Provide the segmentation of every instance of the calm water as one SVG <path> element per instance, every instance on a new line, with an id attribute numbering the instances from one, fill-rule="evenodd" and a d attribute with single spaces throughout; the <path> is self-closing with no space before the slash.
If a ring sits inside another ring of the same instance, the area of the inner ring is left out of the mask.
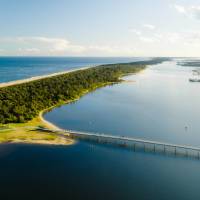
<path id="1" fill-rule="evenodd" d="M 61 127 L 67 129 L 87 131 L 129 136 L 179 144 L 184 144 L 200 146 L 200 125 L 199 121 L 200 117 L 200 88 L 200 84 L 189 82 L 189 78 L 192 77 L 192 68 L 177 66 L 175 61 L 170 62 L 166 62 L 162 64 L 150 67 L 141 74 L 127 77 L 127 79 L 135 82 L 125 83 L 107 87 L 96 91 L 85 96 L 75 103 L 69 105 L 65 105 L 55 109 L 46 115 L 46 119 L 57 124 Z"/>
<path id="2" fill-rule="evenodd" d="M 89 143 L 81 142 L 71 146 L 61 147 L 30 145 L 0 145 L 0 190 L 2 199 L 36 199 L 40 200 L 71 199 L 124 200 L 170 200 L 174 199 L 179 200 L 195 200 L 200 198 L 200 161 L 191 159 L 170 157 L 148 153 L 130 151 L 122 148 L 118 148 Z M 199 103 L 199 95 L 200 84 L 194 84 L 187 82 L 191 75 L 191 68 L 185 68 L 177 66 L 175 62 L 171 62 L 151 67 L 139 75 L 126 77 L 137 82 L 131 83 L 125 83 L 104 88 L 96 91 L 83 97 L 78 102 L 55 109 L 44 117 L 64 128 L 89 131 L 94 131 L 153 139 L 178 143 L 185 143 L 200 146 L 200 137 L 198 121 L 200 116 Z M 188 126 L 188 131 L 183 127 Z"/>
<path id="3" fill-rule="evenodd" d="M 0 82 L 6 82 L 16 80 L 33 77 L 33 76 L 50 74 L 56 72 L 64 71 L 66 70 L 78 68 L 86 66 L 92 66 L 96 65 L 109 63 L 128 62 L 132 62 L 132 61 L 148 59 L 149 58 L 98 58 L 84 57 L 80 58 L 76 57 L 65 57 L 67 58 L 61 57 L 62 58 L 56 57 L 4 57 L 0 57 Z"/>
<path id="4" fill-rule="evenodd" d="M 179 200 L 195 200 L 200 198 L 199 188 L 200 182 L 200 162 L 196 160 L 185 160 L 181 158 L 166 157 L 142 153 L 136 153 L 124 149 L 114 148 L 84 143 L 80 143 L 73 146 L 65 147 L 52 147 L 25 145 L 0 145 L 0 185 L 1 199 L 18 199 L 22 200 L 33 199 L 43 200 L 72 199 L 79 200 L 83 199 L 100 200 L 104 199 L 109 200 L 153 200 L 157 199 L 168 200 L 174 199 Z"/>

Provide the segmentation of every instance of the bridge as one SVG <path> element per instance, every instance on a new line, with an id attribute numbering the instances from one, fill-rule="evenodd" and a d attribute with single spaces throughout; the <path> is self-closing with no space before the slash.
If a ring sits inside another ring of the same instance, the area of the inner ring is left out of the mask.
<path id="1" fill-rule="evenodd" d="M 112 135 L 103 134 L 99 133 L 86 132 L 70 130 L 59 129 L 57 130 L 53 130 L 39 127 L 38 129 L 44 131 L 50 132 L 62 136 L 77 139 L 95 142 L 100 143 L 109 144 L 127 148 L 131 149 L 135 151 L 142 151 L 147 152 L 158 153 L 167 155 L 182 156 L 191 158 L 200 159 L 200 148 L 187 145 L 184 145 L 174 144 L 162 142 L 151 140 L 142 139 L 131 137 Z"/>

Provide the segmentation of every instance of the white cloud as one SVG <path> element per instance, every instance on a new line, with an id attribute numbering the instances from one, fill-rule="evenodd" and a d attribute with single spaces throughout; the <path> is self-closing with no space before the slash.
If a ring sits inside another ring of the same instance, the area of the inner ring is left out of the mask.
<path id="1" fill-rule="evenodd" d="M 84 48 L 82 46 L 78 45 L 71 44 L 68 40 L 62 38 L 58 38 L 40 37 L 19 37 L 18 36 L 17 41 L 22 42 L 28 44 L 32 44 L 40 46 L 42 48 L 50 48 L 50 51 L 55 52 L 59 52 L 68 51 L 80 53 L 80 52 L 84 51 Z M 32 49 L 31 47 L 30 49 Z"/>
<path id="2" fill-rule="evenodd" d="M 200 6 L 187 6 L 189 7 L 178 5 L 174 5 L 175 9 L 180 13 L 185 15 L 186 16 L 191 18 L 195 18 L 199 20 L 200 20 Z"/>
<path id="3" fill-rule="evenodd" d="M 165 39 L 165 41 L 172 43 L 176 43 L 183 39 L 184 37 L 184 33 L 170 32 L 168 33 L 166 33 L 164 37 Z"/>
<path id="4" fill-rule="evenodd" d="M 0 56 L 2 56 L 6 55 L 6 51 L 4 49 L 0 49 Z"/>
<path id="5" fill-rule="evenodd" d="M 200 46 L 200 31 L 196 31 L 192 30 L 194 31 L 175 32 L 165 32 L 158 34 L 154 34 L 155 38 L 159 38 L 159 39 L 162 43 L 162 44 L 166 43 L 167 44 L 174 45 L 178 44 L 182 45 L 184 44 L 196 46 Z"/>
<path id="6" fill-rule="evenodd" d="M 35 37 L 20 37 L 0 38 L 0 46 L 2 46 L 7 47 L 5 52 L 9 55 L 39 55 L 43 56 L 48 55 L 61 56 L 74 55 L 72 56 L 79 55 L 91 55 L 98 56 L 96 55 L 111 56 L 127 56 L 125 55 L 134 56 L 135 54 L 135 50 L 134 48 L 121 45 L 114 44 L 112 45 L 103 45 L 105 44 L 99 45 L 80 45 L 71 43 L 69 40 L 62 38 L 39 37 L 38 37 L 33 36 Z M 12 46 L 11 48 L 9 47 Z"/>
<path id="7" fill-rule="evenodd" d="M 124 54 L 128 56 L 134 55 L 139 56 L 200 56 L 199 51 L 200 53 L 200 30 L 195 30 L 187 31 L 189 30 L 181 31 L 164 31 L 159 29 L 155 29 L 157 30 L 148 33 L 144 31 L 139 34 L 133 34 L 133 38 L 129 40 L 130 43 L 123 46 L 114 46 L 116 45 L 110 46 L 91 46 L 89 51 L 93 51 L 101 53 L 105 52 L 105 55 L 109 54 L 114 55 L 120 55 Z"/>
<path id="8" fill-rule="evenodd" d="M 156 41 L 154 37 L 149 37 L 141 36 L 139 37 L 140 41 L 147 43 L 154 43 Z"/>
<path id="9" fill-rule="evenodd" d="M 195 46 L 200 45 L 200 31 L 183 31 L 171 32 L 163 31 L 159 30 L 159 29 L 149 33 L 149 32 L 142 31 L 144 32 L 138 32 L 141 34 L 137 34 L 137 30 L 135 29 L 133 29 L 134 34 L 135 32 L 135 37 L 132 39 L 135 41 L 139 44 L 144 44 L 142 45 L 150 46 L 154 45 L 155 47 L 153 48 L 158 48 L 161 46 L 165 45 L 169 46 L 169 44 L 172 48 L 177 45 L 183 45 L 181 46 L 188 44 L 186 45 Z"/>
<path id="10" fill-rule="evenodd" d="M 141 35 L 142 34 L 141 31 L 134 29 L 130 28 L 132 29 L 128 29 L 131 30 L 129 31 L 137 35 Z"/>
<path id="11" fill-rule="evenodd" d="M 144 24 L 143 27 L 148 29 L 153 30 L 155 29 L 155 26 L 151 24 Z"/>
<path id="12" fill-rule="evenodd" d="M 17 52 L 14 54 L 25 55 L 61 55 L 74 54 L 78 54 L 85 51 L 85 47 L 84 47 L 80 45 L 73 44 L 66 39 L 62 38 L 39 37 L 38 37 L 8 37 L 4 38 L 0 38 L 0 45 L 4 45 L 6 47 L 12 46 L 12 51 L 7 48 L 7 52 Z"/>
<path id="13" fill-rule="evenodd" d="M 134 28 L 130 29 L 129 28 L 130 32 L 134 33 L 137 39 L 144 43 L 153 43 L 158 41 L 159 40 L 159 36 L 155 34 L 153 34 L 153 32 L 150 33 L 145 30 L 141 31 L 142 30 L 132 29 Z M 143 24 L 142 26 L 146 28 L 147 29 L 152 30 L 156 29 L 154 28 L 156 27 L 150 24 Z"/>
<path id="14" fill-rule="evenodd" d="M 88 50 L 93 51 L 95 51 L 107 54 L 108 53 L 112 55 L 119 55 L 117 56 L 123 55 L 127 55 L 132 56 L 136 53 L 136 49 L 132 47 L 128 47 L 115 45 L 92 45 L 88 47 Z"/>
<path id="15" fill-rule="evenodd" d="M 185 7 L 180 5 L 174 5 L 175 9 L 180 13 L 186 13 Z"/>
<path id="16" fill-rule="evenodd" d="M 155 37 L 157 41 L 159 41 L 163 39 L 163 34 L 159 32 L 155 33 L 154 32 L 154 37 Z"/>
<path id="17" fill-rule="evenodd" d="M 134 34 L 133 33 L 132 39 L 129 39 L 128 42 L 118 41 L 112 43 L 102 44 L 95 43 L 93 44 L 80 44 L 74 43 L 66 39 L 62 38 L 38 37 L 20 37 L 0 38 L 0 46 L 2 50 L 0 50 L 0 55 L 17 55 L 24 56 L 22 55 L 35 56 L 168 56 L 172 55 L 181 56 L 193 55 L 197 56 L 200 51 L 200 30 L 186 31 L 168 32 L 157 29 L 155 31 L 147 32 L 145 30 L 141 31 L 136 29 L 132 29 Z"/>
<path id="18" fill-rule="evenodd" d="M 18 48 L 19 52 L 23 52 L 36 54 L 40 53 L 40 49 L 36 48 L 19 48 L 19 50 Z"/>
<path id="19" fill-rule="evenodd" d="M 184 45 L 189 45 L 194 47 L 199 46 L 200 48 L 200 31 L 187 31 L 184 36 L 183 41 Z"/>

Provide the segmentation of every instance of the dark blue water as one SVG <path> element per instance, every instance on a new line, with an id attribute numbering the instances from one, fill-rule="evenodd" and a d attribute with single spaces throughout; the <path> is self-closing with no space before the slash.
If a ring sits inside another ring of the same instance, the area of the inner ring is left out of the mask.
<path id="1" fill-rule="evenodd" d="M 146 58 L 112 58 L 106 57 L 108 58 L 82 57 L 29 57 L 0 57 L 0 82 L 5 82 L 22 79 L 29 78 L 34 76 L 51 74 L 52 73 L 59 72 L 67 70 L 74 69 L 87 66 L 92 66 L 102 64 L 112 63 L 125 62 L 132 62 L 134 61 L 148 59 Z"/>
<path id="2" fill-rule="evenodd" d="M 200 117 L 200 84 L 194 84 L 188 81 L 192 76 L 192 68 L 177 66 L 175 61 L 160 64 L 156 66 L 152 66 L 140 74 L 127 77 L 126 80 L 136 81 L 106 87 L 98 90 L 83 97 L 78 101 L 69 105 L 65 105 L 55 109 L 51 112 L 46 114 L 46 119 L 64 128 L 78 130 L 130 136 L 180 144 L 185 144 L 200 147 L 200 125 L 199 121 Z M 194 200 L 200 198 L 199 187 L 200 189 L 200 162 L 181 158 L 177 158 L 148 154 L 131 152 L 124 150 L 105 147 L 94 146 L 93 152 L 95 165 L 89 165 L 86 169 L 86 174 L 90 174 L 94 178 L 92 190 L 101 199 L 148 199 L 152 200 L 159 199 Z M 81 150 L 86 157 L 85 162 L 91 162 L 90 153 L 86 153 Z M 97 187 L 96 182 L 103 192 L 96 191 Z M 94 170 L 98 170 L 93 175 Z M 100 196 L 106 194 L 106 197 Z"/>
<path id="3" fill-rule="evenodd" d="M 178 158 L 139 152 L 135 152 L 120 148 L 90 143 L 81 142 L 71 146 L 59 146 L 17 145 L 0 145 L 0 196 L 2 200 L 21 199 L 36 199 L 40 200 L 71 199 L 79 200 L 83 199 L 112 200 L 173 200 L 195 200 L 200 198 L 200 161 L 184 158 Z M 126 79 L 135 81 L 107 87 L 96 91 L 85 96 L 75 103 L 57 108 L 45 115 L 46 119 L 64 128 L 79 130 L 92 131 L 146 138 L 172 142 L 189 144 L 200 146 L 199 120 L 200 116 L 200 92 L 200 84 L 191 84 L 188 80 L 191 76 L 191 68 L 185 68 L 178 66 L 173 62 L 151 67 L 139 75 L 126 77 Z M 185 125 L 189 126 L 186 132 Z"/>
<path id="4" fill-rule="evenodd" d="M 200 162 L 196 160 L 189 160 L 182 158 L 165 157 L 161 156 L 142 153 L 136 153 L 124 149 L 81 143 L 73 146 L 65 147 L 38 146 L 28 145 L 0 145 L 0 185 L 1 199 L 11 200 L 16 199 L 25 200 L 29 199 L 48 200 L 62 199 L 77 200 L 85 199 L 98 200 L 134 200 L 169 200 L 173 199 L 180 200 L 195 200 L 200 198 L 199 188 L 200 182 Z"/>

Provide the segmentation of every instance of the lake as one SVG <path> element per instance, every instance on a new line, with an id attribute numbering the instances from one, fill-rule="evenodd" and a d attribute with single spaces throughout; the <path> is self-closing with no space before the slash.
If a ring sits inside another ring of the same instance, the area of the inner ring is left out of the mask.
<path id="1" fill-rule="evenodd" d="M 153 200 L 157 199 L 168 200 L 174 199 L 179 200 L 195 200 L 200 198 L 199 188 L 200 182 L 200 161 L 192 159 L 140 152 L 136 152 L 126 149 L 86 142 L 79 142 L 70 146 L 52 146 L 17 144 L 8 144 L 0 145 L 0 190 L 2 199 L 70 199 L 125 200 Z M 46 119 L 63 128 L 69 129 L 130 136 L 167 142 L 200 146 L 199 120 L 200 114 L 200 96 L 199 92 L 200 84 L 196 83 L 191 83 L 187 80 L 192 77 L 192 68 L 177 66 L 175 60 L 150 67 L 140 74 L 128 76 L 124 78 L 131 81 L 99 89 L 84 96 L 77 102 L 54 109 L 45 115 Z"/>

